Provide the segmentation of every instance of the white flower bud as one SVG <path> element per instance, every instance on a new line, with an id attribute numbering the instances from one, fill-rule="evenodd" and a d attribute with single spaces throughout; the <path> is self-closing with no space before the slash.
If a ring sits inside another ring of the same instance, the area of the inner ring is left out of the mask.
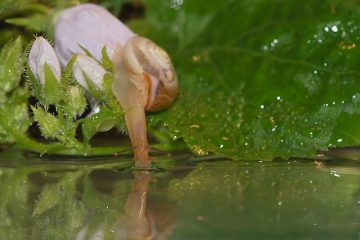
<path id="1" fill-rule="evenodd" d="M 61 76 L 61 68 L 60 63 L 51 44 L 43 37 L 37 37 L 32 45 L 28 59 L 28 63 L 33 74 L 35 78 L 39 80 L 41 84 L 45 84 L 45 63 L 49 66 L 56 79 L 60 82 Z"/>
<path id="2" fill-rule="evenodd" d="M 81 47 L 83 47 L 89 51 L 97 60 L 102 61 L 102 50 L 105 45 L 106 47 L 108 56 L 112 59 L 117 45 L 123 46 L 127 40 L 136 35 L 120 21 L 104 8 L 93 4 L 80 4 L 80 5 L 67 9 L 61 12 L 56 22 L 55 29 L 55 48 L 62 65 L 65 66 L 74 53 L 84 53 Z"/>
<path id="3" fill-rule="evenodd" d="M 101 90 L 103 89 L 103 80 L 104 76 L 107 72 L 96 60 L 83 54 L 78 54 L 73 66 L 73 75 L 77 82 L 83 87 L 88 90 L 87 81 L 86 83 L 85 75 L 89 81 L 90 81 Z"/>

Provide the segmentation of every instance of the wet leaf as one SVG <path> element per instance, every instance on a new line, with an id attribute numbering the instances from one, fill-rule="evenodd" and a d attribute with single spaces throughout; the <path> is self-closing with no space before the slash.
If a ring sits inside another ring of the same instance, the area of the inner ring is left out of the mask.
<path id="1" fill-rule="evenodd" d="M 146 20 L 134 22 L 133 28 L 152 39 L 169 52 L 177 70 L 181 89 L 179 98 L 170 110 L 153 115 L 153 122 L 163 122 L 177 138 L 182 137 L 195 152 L 202 154 L 210 152 L 238 159 L 272 159 L 276 157 L 303 156 L 313 156 L 316 150 L 336 146 L 358 145 L 360 141 L 359 109 L 360 99 L 360 52 L 359 5 L 353 1 L 320 1 L 312 0 L 304 2 L 294 1 L 237 1 L 231 0 L 165 1 L 160 4 L 155 0 L 146 0 L 147 13 Z"/>
<path id="2" fill-rule="evenodd" d="M 24 68 L 23 64 L 25 59 L 23 56 L 21 39 L 20 37 L 15 40 L 8 43 L 1 49 L 0 54 L 0 143 L 12 143 L 16 141 L 14 135 L 25 133 L 31 123 L 28 114 L 28 106 L 27 101 L 29 94 L 28 88 L 19 86 L 21 75 Z"/>
<path id="3" fill-rule="evenodd" d="M 9 42 L 1 49 L 0 56 L 0 103 L 4 103 L 2 102 L 5 101 L 5 94 L 10 92 L 12 90 L 19 84 L 21 75 L 24 68 L 23 63 L 25 59 L 23 56 L 21 39 L 20 37 L 13 41 Z"/>

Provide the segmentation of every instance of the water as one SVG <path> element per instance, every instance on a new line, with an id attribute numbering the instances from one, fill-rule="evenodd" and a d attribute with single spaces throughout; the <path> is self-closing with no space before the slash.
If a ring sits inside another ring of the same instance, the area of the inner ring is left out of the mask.
<path id="1" fill-rule="evenodd" d="M 27 153 L 3 152 L 0 156 L 0 239 L 154 239 L 360 239 L 360 162 L 356 160 L 329 160 L 325 161 L 299 160 L 266 162 L 258 161 L 238 162 L 215 158 L 196 158 L 187 154 L 178 154 L 174 156 L 158 156 L 156 162 L 157 168 L 152 171 L 135 171 L 128 156 L 87 158 L 87 159 L 53 156 L 40 159 L 35 155 Z"/>

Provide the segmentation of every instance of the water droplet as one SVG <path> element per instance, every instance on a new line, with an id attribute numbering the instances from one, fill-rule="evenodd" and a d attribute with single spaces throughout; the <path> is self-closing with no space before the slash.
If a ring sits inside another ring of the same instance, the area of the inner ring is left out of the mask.
<path id="1" fill-rule="evenodd" d="M 201 59 L 202 58 L 198 55 L 194 55 L 193 57 L 192 55 L 192 61 L 195 62 L 199 62 Z"/>
<path id="2" fill-rule="evenodd" d="M 338 33 L 338 28 L 335 24 L 333 27 L 332 25 L 331 31 L 336 33 L 337 31 Z"/>
<path id="3" fill-rule="evenodd" d="M 221 149 L 225 146 L 222 144 L 218 147 Z"/>
<path id="4" fill-rule="evenodd" d="M 329 27 L 325 26 L 327 27 L 324 28 L 325 32 L 329 32 Z"/>
<path id="5" fill-rule="evenodd" d="M 264 105 L 260 105 L 260 108 L 263 109 L 264 109 Z"/>
<path id="6" fill-rule="evenodd" d="M 337 139 L 337 142 L 340 143 L 344 140 L 340 138 L 341 139 Z"/>
<path id="7" fill-rule="evenodd" d="M 196 145 L 195 145 L 191 147 L 193 148 L 192 149 L 194 153 L 200 156 L 204 156 L 208 154 L 209 153 L 200 147 Z"/>

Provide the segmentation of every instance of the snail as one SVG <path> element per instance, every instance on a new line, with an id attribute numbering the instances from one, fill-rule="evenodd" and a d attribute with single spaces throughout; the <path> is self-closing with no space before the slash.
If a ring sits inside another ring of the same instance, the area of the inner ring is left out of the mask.
<path id="1" fill-rule="evenodd" d="M 134 150 L 135 165 L 139 167 L 149 167 L 151 164 L 151 160 L 148 154 L 148 142 L 147 137 L 145 111 L 156 111 L 164 109 L 170 106 L 176 98 L 178 93 L 178 83 L 176 73 L 169 55 L 160 47 L 150 40 L 136 35 L 122 23 L 103 8 L 93 4 L 82 4 L 69 9 L 64 10 L 58 17 L 55 27 L 55 48 L 62 65 L 66 65 L 73 54 L 80 53 L 84 53 L 83 47 L 93 55 L 97 60 L 101 61 L 102 56 L 101 52 L 104 46 L 114 65 L 115 79 L 112 86 L 113 93 L 120 104 L 124 112 L 126 124 Z"/>

